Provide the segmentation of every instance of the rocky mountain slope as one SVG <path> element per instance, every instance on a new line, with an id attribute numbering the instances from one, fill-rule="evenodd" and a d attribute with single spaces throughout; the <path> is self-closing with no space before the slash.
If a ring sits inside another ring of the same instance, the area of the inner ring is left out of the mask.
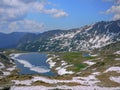
<path id="1" fill-rule="evenodd" d="M 10 87 L 14 84 L 9 80 L 8 79 L 9 74 L 10 75 L 15 75 L 16 72 L 17 73 L 15 70 L 16 67 L 14 61 L 8 57 L 4 55 L 4 54 L 0 52 L 0 90 L 10 90 Z M 13 74 L 13 73 L 14 73 L 14 74 Z"/>
<path id="2" fill-rule="evenodd" d="M 11 48 L 16 47 L 16 46 L 21 38 L 25 35 L 27 34 L 23 32 L 14 32 L 12 33 L 7 34 L 3 33 L 0 33 L 0 48 Z"/>
<path id="3" fill-rule="evenodd" d="M 120 20 L 115 20 L 117 21 L 107 21 L 109 22 L 102 21 L 91 25 L 87 25 L 83 27 L 75 29 L 68 30 L 62 31 L 64 30 L 55 30 L 46 32 L 36 35 L 29 35 L 29 39 L 28 36 L 25 36 L 23 40 L 22 38 L 22 42 L 19 43 L 18 48 L 19 49 L 30 51 L 80 51 L 91 50 L 105 46 L 109 44 L 114 43 L 118 41 L 120 41 Z"/>

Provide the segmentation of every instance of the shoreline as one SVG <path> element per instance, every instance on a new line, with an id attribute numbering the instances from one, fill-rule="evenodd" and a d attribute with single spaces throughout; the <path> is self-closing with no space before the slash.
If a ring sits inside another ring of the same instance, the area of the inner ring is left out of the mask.
<path id="1" fill-rule="evenodd" d="M 21 64 L 24 65 L 25 68 L 29 68 L 30 69 L 30 71 L 33 71 L 37 73 L 39 73 L 37 75 L 44 76 L 44 75 L 41 74 L 47 73 L 51 71 L 52 71 L 51 68 L 49 67 L 50 69 L 46 68 L 44 66 L 36 66 L 31 64 L 32 64 L 28 61 L 27 60 L 23 60 L 23 59 L 17 59 L 17 57 L 19 57 L 20 55 L 23 55 L 23 54 L 29 54 L 28 52 L 27 53 L 13 53 L 9 55 L 11 59 L 13 59 L 14 61 L 16 61 Z M 35 53 L 41 54 L 39 52 L 29 52 L 34 54 Z M 49 58 L 47 58 L 47 60 L 45 62 L 48 63 L 50 67 L 50 64 L 47 61 Z M 51 76 L 45 75 L 46 76 L 50 77 Z M 29 75 L 29 74 L 26 74 L 26 75 Z M 33 73 L 32 75 L 34 75 Z M 20 69 L 20 68 L 17 68 Z M 43 54 L 43 53 L 42 53 Z M 48 56 L 48 55 L 47 55 Z M 17 65 L 16 65 L 17 66 Z M 53 72 L 54 73 L 54 72 Z M 36 75 L 36 74 L 35 74 Z"/>
<path id="2" fill-rule="evenodd" d="M 65 89 L 78 90 L 87 90 L 85 89 L 92 90 L 109 90 L 107 89 L 111 90 L 115 90 L 120 88 L 118 85 L 120 83 L 118 82 L 117 86 L 105 86 L 107 85 L 101 86 L 103 84 L 99 84 L 104 82 L 105 81 L 101 81 L 101 79 L 97 76 L 102 76 L 102 74 L 110 75 L 109 73 L 111 72 L 106 72 L 104 73 L 100 71 L 94 71 L 89 74 L 85 76 L 78 75 L 80 76 L 71 75 L 69 74 L 66 78 L 66 75 L 62 75 L 58 77 L 52 77 L 40 75 L 29 75 L 33 78 L 24 80 L 15 79 L 13 82 L 15 83 L 15 86 L 13 86 L 12 85 L 11 90 L 23 90 L 21 89 L 28 90 L 35 90 L 41 88 L 45 89 L 43 90 L 54 89 L 63 89 L 67 90 Z M 59 63 L 60 62 L 61 67 L 64 67 L 68 65 L 66 61 L 60 59 L 59 57 L 55 56 L 56 57 L 58 58 L 53 58 L 53 59 L 51 58 L 52 56 L 50 58 L 48 53 L 48 59 L 46 61 L 47 63 L 51 62 L 51 66 L 52 64 L 51 70 L 56 70 L 54 69 L 60 66 L 58 65 L 59 66 L 55 66 L 56 63 L 55 62 Z M 94 63 L 91 64 L 89 60 L 87 60 L 86 59 L 88 66 L 93 66 L 96 64 Z M 116 76 L 115 78 L 113 74 L 112 80 L 113 79 L 116 80 Z M 22 55 L 20 54 L 16 54 L 18 55 L 14 55 L 17 56 Z M 111 69 L 107 71 L 113 71 L 113 69 L 111 70 Z M 53 56 L 56 55 L 52 53 Z M 107 70 L 107 68 L 104 70 L 103 71 Z M 117 73 L 115 68 L 114 72 L 115 71 Z M 70 78 L 68 79 L 69 76 L 72 78 Z M 46 85 L 50 85 L 51 86 L 46 86 Z M 111 81 L 112 83 L 115 81 Z M 108 70 L 110 68 L 109 66 Z M 56 73 L 58 72 L 56 71 L 55 71 Z M 30 85 L 27 85 L 28 83 Z M 108 78 L 109 80 L 109 75 Z M 20 86 L 23 85 L 25 86 Z M 97 58 L 99 58 L 98 56 Z M 59 60 L 57 59 L 59 58 Z M 51 60 L 53 61 L 50 61 Z M 27 78 L 27 75 L 26 76 Z M 27 81 L 27 84 L 26 83 Z"/>

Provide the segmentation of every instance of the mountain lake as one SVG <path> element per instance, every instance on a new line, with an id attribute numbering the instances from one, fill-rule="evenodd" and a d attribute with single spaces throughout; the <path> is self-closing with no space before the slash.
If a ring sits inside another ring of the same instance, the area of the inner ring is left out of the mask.
<path id="1" fill-rule="evenodd" d="M 48 76 L 55 76 L 56 74 L 55 73 L 51 71 L 50 66 L 46 61 L 48 59 L 47 54 L 35 53 L 22 53 L 18 54 L 14 54 L 11 56 L 15 61 L 17 68 L 21 70 L 19 72 L 20 76 L 22 74 L 38 74 Z"/>

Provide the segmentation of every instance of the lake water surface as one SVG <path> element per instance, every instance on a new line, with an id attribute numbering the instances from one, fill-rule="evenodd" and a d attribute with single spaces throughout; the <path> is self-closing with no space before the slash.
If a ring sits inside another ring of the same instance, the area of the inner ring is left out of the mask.
<path id="1" fill-rule="evenodd" d="M 16 65 L 18 66 L 16 67 L 20 69 L 20 72 L 18 73 L 23 74 L 38 74 L 50 76 L 55 76 L 55 75 L 51 70 L 49 67 L 49 64 L 45 61 L 49 58 L 47 58 L 47 54 L 33 53 L 25 53 L 21 54 L 16 57 L 14 57 Z"/>

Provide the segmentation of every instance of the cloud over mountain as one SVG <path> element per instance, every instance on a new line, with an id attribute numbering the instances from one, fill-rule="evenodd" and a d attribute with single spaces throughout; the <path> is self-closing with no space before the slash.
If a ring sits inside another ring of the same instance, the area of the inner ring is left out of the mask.
<path id="1" fill-rule="evenodd" d="M 39 30 L 43 28 L 43 23 L 41 22 L 39 22 L 31 20 L 24 20 L 27 18 L 25 18 L 29 13 L 33 13 L 37 12 L 38 13 L 47 14 L 55 18 L 65 17 L 68 16 L 68 13 L 61 9 L 57 9 L 52 7 L 52 4 L 48 4 L 50 3 L 46 0 L 0 0 L 0 21 L 3 21 L 0 24 L 0 28 L 2 28 L 4 30 L 8 29 L 14 31 L 14 29 L 18 29 L 20 26 L 24 30 L 26 29 L 31 31 L 31 30 L 35 29 Z M 47 6 L 49 6 L 52 8 L 47 8 Z M 3 28 L 4 27 L 6 28 Z"/>
<path id="2" fill-rule="evenodd" d="M 105 12 L 108 14 L 113 14 L 113 19 L 115 20 L 120 19 L 120 0 L 103 0 L 105 1 L 109 1 L 115 3 Z"/>

